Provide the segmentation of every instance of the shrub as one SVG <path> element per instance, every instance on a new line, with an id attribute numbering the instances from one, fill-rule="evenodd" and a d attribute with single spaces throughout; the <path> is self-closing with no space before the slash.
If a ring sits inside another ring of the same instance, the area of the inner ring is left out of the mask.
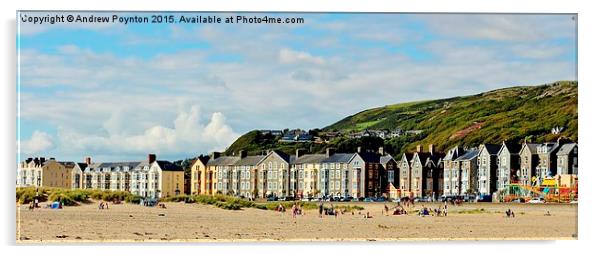
<path id="1" fill-rule="evenodd" d="M 126 196 L 124 200 L 124 201 L 128 203 L 139 204 L 142 199 L 142 197 L 138 195 L 131 194 L 127 196 Z"/>
<path id="2" fill-rule="evenodd" d="M 61 203 L 66 206 L 70 206 L 77 205 L 77 202 L 74 200 L 69 196 L 64 193 L 63 193 L 59 191 L 51 193 L 48 199 L 53 202 L 57 201 Z"/>
<path id="3" fill-rule="evenodd" d="M 217 207 L 228 210 L 240 210 L 241 208 L 240 204 L 236 203 L 226 202 L 217 202 L 216 205 Z"/>
<path id="4" fill-rule="evenodd" d="M 38 200 L 39 202 L 43 202 L 47 200 L 47 196 L 50 190 L 51 189 L 39 188 L 38 187 L 37 192 L 35 187 L 27 187 L 25 188 L 17 188 L 16 193 L 16 201 L 20 204 L 27 204 L 31 202 L 33 202 L 36 197 L 37 194 L 38 196 Z"/>

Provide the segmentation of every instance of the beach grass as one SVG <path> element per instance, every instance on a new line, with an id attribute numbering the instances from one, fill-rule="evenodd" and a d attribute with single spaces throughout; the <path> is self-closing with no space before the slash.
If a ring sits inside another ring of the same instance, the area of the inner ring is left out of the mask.
<path id="1" fill-rule="evenodd" d="M 63 205 L 70 206 L 78 205 L 80 203 L 87 203 L 93 200 L 113 201 L 116 200 L 132 203 L 139 203 L 141 197 L 125 191 L 92 190 L 88 189 L 84 190 L 78 189 L 73 190 L 69 189 L 55 188 L 49 188 L 41 187 L 39 188 L 31 187 L 16 188 L 16 201 L 20 204 L 27 204 L 34 201 L 37 198 L 39 202 L 52 201 L 52 202 L 57 201 L 62 203 Z"/>

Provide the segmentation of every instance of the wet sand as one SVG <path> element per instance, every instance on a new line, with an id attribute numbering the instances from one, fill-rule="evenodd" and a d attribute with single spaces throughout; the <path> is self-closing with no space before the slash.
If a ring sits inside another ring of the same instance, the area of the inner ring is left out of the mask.
<path id="1" fill-rule="evenodd" d="M 248 208 L 236 211 L 225 210 L 208 205 L 176 203 L 166 203 L 167 209 L 127 204 L 111 205 L 109 210 L 98 210 L 97 204 L 86 204 L 57 210 L 40 208 L 30 212 L 26 206 L 17 206 L 17 242 L 22 243 L 57 242 L 72 242 L 189 241 L 327 241 L 435 240 L 500 239 L 514 240 L 521 239 L 531 240 L 536 239 L 577 239 L 577 204 L 493 204 L 489 203 L 467 204 L 460 206 L 449 206 L 449 213 L 447 217 L 439 217 L 433 216 L 421 217 L 415 214 L 395 216 L 383 214 L 383 203 L 350 203 L 366 207 L 361 216 L 356 210 L 354 215 L 347 213 L 343 215 L 319 218 L 317 210 L 304 211 L 305 215 L 293 219 L 290 210 L 283 214 L 277 212 Z M 510 208 L 515 212 L 516 217 L 507 219 L 504 211 Z M 374 218 L 367 219 L 363 216 L 368 210 Z M 426 207 L 437 208 L 440 204 L 427 203 Z M 484 209 L 484 211 L 464 213 L 461 211 L 474 211 L 474 209 Z M 418 209 L 423 205 L 417 203 L 413 209 Z M 388 207 L 394 207 L 393 203 L 387 203 Z M 335 201 L 335 205 L 344 205 Z"/>

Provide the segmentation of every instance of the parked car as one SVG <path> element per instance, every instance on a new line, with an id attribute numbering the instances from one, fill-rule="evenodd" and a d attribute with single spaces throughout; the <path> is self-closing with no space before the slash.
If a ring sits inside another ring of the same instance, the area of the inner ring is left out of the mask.
<path id="1" fill-rule="evenodd" d="M 350 202 L 354 199 L 352 197 L 348 196 L 343 198 L 342 198 L 338 201 L 345 202 Z"/>
<path id="2" fill-rule="evenodd" d="M 387 198 L 381 196 L 381 197 L 376 198 L 375 201 L 376 202 L 386 202 L 387 200 Z"/>
<path id="3" fill-rule="evenodd" d="M 278 197 L 276 196 L 269 196 L 267 199 L 267 201 L 278 201 Z"/>
<path id="4" fill-rule="evenodd" d="M 540 197 L 535 197 L 537 198 L 534 198 L 528 201 L 527 203 L 535 204 L 538 203 L 545 203 L 545 200 L 544 199 Z"/>
<path id="5" fill-rule="evenodd" d="M 374 202 L 374 199 L 371 197 L 368 197 L 364 198 L 363 202 Z"/>

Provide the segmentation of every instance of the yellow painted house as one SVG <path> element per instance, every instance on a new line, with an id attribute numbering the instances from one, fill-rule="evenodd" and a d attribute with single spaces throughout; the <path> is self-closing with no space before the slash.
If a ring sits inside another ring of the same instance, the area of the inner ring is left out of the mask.
<path id="1" fill-rule="evenodd" d="M 71 188 L 71 171 L 75 164 L 70 162 L 62 162 L 56 161 L 53 157 L 48 160 L 42 157 L 37 158 L 29 158 L 19 164 L 17 175 L 17 186 L 20 187 L 30 187 L 28 186 L 41 187 Z"/>
<path id="2" fill-rule="evenodd" d="M 207 166 L 208 158 L 204 157 L 196 158 L 191 166 L 191 176 L 190 193 L 198 195 L 199 194 L 209 194 L 209 184 L 208 186 L 209 180 L 209 171 Z"/>

